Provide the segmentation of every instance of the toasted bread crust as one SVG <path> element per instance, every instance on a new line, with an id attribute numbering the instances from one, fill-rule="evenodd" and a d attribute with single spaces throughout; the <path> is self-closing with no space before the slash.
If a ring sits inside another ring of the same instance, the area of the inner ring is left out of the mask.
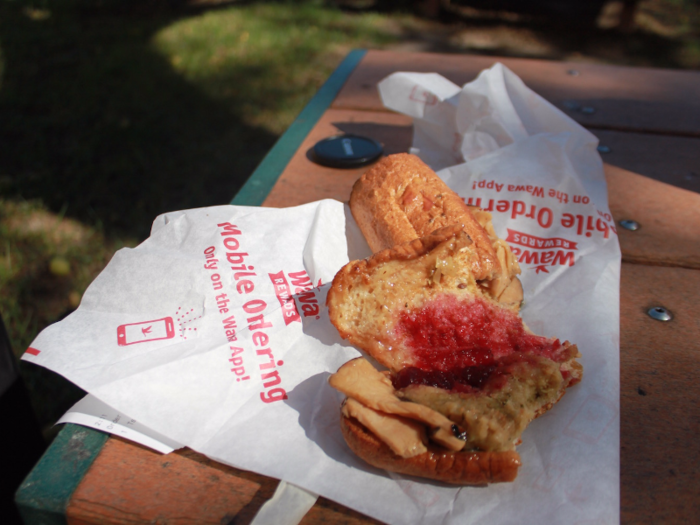
<path id="1" fill-rule="evenodd" d="M 432 232 L 424 237 L 410 240 L 403 244 L 394 246 L 377 252 L 366 261 L 368 270 L 390 260 L 408 260 L 415 259 L 429 252 L 442 243 L 456 236 L 460 233 L 461 229 L 458 225 L 450 225 Z M 472 245 L 472 239 L 466 238 L 464 242 L 465 246 Z"/>
<path id="2" fill-rule="evenodd" d="M 477 260 L 471 240 L 459 226 L 452 225 L 436 231 L 424 238 L 412 240 L 402 245 L 380 251 L 369 258 L 349 263 L 336 274 L 326 300 L 331 321 L 342 337 L 368 353 L 380 363 L 394 371 L 408 365 L 406 353 L 391 351 L 396 339 L 388 330 L 394 323 L 394 312 L 410 306 L 419 306 L 426 299 L 440 292 L 449 293 L 463 297 L 471 295 L 483 295 L 470 270 Z M 436 270 L 441 261 L 454 261 L 448 269 L 436 280 Z"/>
<path id="3" fill-rule="evenodd" d="M 514 451 L 496 452 L 450 452 L 432 445 L 428 446 L 428 451 L 410 458 L 404 458 L 395 454 L 381 441 L 361 425 L 357 420 L 341 415 L 341 430 L 348 445 L 354 453 L 372 466 L 403 474 L 422 477 L 452 484 L 465 485 L 485 485 L 490 483 L 514 481 L 521 463 L 518 453 Z"/>
<path id="4" fill-rule="evenodd" d="M 466 204 L 426 165 L 417 156 L 406 154 L 395 154 L 382 159 L 358 179 L 353 188 L 350 199 L 350 207 L 354 217 L 374 253 L 427 235 L 440 228 L 456 224 L 461 226 L 474 242 L 480 263 L 475 274 L 476 280 L 490 280 L 501 272 L 500 263 L 487 232 L 472 214 Z"/>
<path id="5" fill-rule="evenodd" d="M 523 298 L 522 291 L 517 275 L 521 272 L 518 263 L 507 244 L 498 238 L 493 229 L 490 213 L 475 207 L 470 207 L 439 178 L 436 173 L 415 156 L 408 154 L 395 154 L 384 158 L 369 170 L 355 183 L 350 198 L 350 206 L 352 213 L 371 249 L 376 252 L 426 236 L 438 229 L 451 225 L 458 225 L 467 233 L 474 243 L 477 256 L 472 269 L 475 278 L 493 298 L 517 311 Z"/>

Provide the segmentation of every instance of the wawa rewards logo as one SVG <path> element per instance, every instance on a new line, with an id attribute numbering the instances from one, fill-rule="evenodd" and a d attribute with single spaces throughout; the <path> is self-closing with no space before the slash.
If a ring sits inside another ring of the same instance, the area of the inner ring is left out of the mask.
<path id="1" fill-rule="evenodd" d="M 508 234 L 506 240 L 511 246 L 511 250 L 521 265 L 529 265 L 538 273 L 542 272 L 549 273 L 548 267 L 557 266 L 575 266 L 575 253 L 578 249 L 578 243 L 559 237 L 544 238 L 508 229 Z"/>
<path id="2" fill-rule="evenodd" d="M 285 274 L 284 270 L 277 273 L 268 275 L 274 287 L 276 296 L 282 308 L 284 323 L 288 325 L 293 322 L 301 322 L 301 316 L 314 318 L 318 319 L 320 312 L 320 308 L 314 285 L 305 271 L 293 272 Z M 317 286 L 322 286 L 320 279 Z"/>

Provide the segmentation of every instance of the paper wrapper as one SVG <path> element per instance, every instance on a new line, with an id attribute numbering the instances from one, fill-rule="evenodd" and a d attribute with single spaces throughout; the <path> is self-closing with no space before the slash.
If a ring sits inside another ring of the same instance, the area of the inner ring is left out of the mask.
<path id="1" fill-rule="evenodd" d="M 360 352 L 342 342 L 326 316 L 325 295 L 335 273 L 348 261 L 370 253 L 345 205 L 327 200 L 285 210 L 227 206 L 170 213 L 156 219 L 149 239 L 135 249 L 121 249 L 87 291 L 77 312 L 39 334 L 23 358 L 58 372 L 104 402 L 167 437 L 226 464 L 279 478 L 390 523 L 616 523 L 619 519 L 619 282 L 620 254 L 595 138 L 523 85 L 512 72 L 497 64 L 463 89 L 436 75 L 394 74 L 379 85 L 385 105 L 415 117 L 415 149 L 468 203 L 491 210 L 497 234 L 508 240 L 521 263 L 525 300 L 522 316 L 533 332 L 575 342 L 583 355 L 584 381 L 569 391 L 555 408 L 531 424 L 518 447 L 523 463 L 516 482 L 480 488 L 451 486 L 393 475 L 368 466 L 349 451 L 338 428 L 341 396 L 327 385 L 328 376 Z"/>

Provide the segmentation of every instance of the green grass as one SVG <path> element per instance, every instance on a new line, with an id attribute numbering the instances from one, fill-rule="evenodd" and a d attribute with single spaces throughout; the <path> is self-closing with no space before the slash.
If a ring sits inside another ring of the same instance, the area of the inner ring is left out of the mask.
<path id="1" fill-rule="evenodd" d="M 593 60 L 614 63 L 668 67 L 700 67 L 699 9 L 687 0 L 646 0 L 640 3 L 640 27 L 630 36 L 607 31 L 576 34 L 556 27 L 487 20 L 431 22 L 401 10 L 341 12 L 331 1 L 111 0 L 0 0 L 0 309 L 18 357 L 40 330 L 75 309 L 85 289 L 120 246 L 133 246 L 147 237 L 152 219 L 165 211 L 228 203 L 282 133 L 352 48 L 383 48 L 406 42 L 423 50 L 527 56 L 518 41 L 496 40 L 490 49 L 468 39 L 471 32 L 526 30 L 554 50 L 538 58 Z M 30 389 L 41 425 L 48 428 L 82 393 L 44 369 L 22 364 L 22 374 Z M 457 46 L 449 37 L 459 32 L 464 37 Z M 372 0 L 345 2 L 372 5 Z"/>
<path id="2" fill-rule="evenodd" d="M 282 133 L 350 49 L 354 47 L 380 47 L 397 39 L 386 32 L 386 20 L 374 13 L 359 17 L 347 16 L 339 11 L 320 8 L 317 4 L 287 4 L 258 4 L 247 8 L 213 12 L 175 23 L 155 34 L 153 41 L 154 49 L 165 57 L 180 75 L 189 82 L 200 87 L 209 98 L 219 101 L 247 125 L 278 135 Z"/>

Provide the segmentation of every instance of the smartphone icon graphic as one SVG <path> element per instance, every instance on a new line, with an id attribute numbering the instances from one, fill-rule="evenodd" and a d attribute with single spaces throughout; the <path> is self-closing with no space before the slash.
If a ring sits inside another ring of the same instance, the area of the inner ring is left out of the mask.
<path id="1" fill-rule="evenodd" d="M 150 321 L 120 325 L 117 329 L 117 337 L 119 346 L 123 346 L 146 342 L 173 338 L 175 334 L 173 321 L 171 317 L 164 318 Z"/>

